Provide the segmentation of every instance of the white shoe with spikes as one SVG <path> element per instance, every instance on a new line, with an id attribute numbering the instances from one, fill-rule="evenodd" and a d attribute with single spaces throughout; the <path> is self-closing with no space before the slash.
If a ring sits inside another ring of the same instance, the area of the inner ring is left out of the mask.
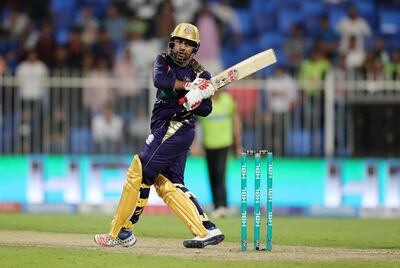
<path id="1" fill-rule="evenodd" d="M 134 245 L 136 243 L 137 239 L 133 233 L 134 232 L 130 229 L 122 229 L 118 235 L 116 239 L 111 239 L 111 237 L 107 234 L 98 234 L 94 236 L 94 240 L 96 244 L 105 247 L 113 247 L 117 245 L 120 245 L 124 247 L 130 247 Z"/>
<path id="2" fill-rule="evenodd" d="M 203 238 L 197 236 L 192 239 L 186 240 L 182 244 L 187 248 L 203 248 L 208 245 L 216 245 L 220 243 L 225 239 L 224 234 L 217 228 L 215 228 L 211 230 L 208 230 L 208 235 Z"/>

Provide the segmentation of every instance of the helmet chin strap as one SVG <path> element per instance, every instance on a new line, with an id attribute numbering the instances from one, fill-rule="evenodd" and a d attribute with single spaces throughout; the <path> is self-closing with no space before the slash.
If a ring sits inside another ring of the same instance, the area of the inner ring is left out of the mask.
<path id="1" fill-rule="evenodd" d="M 186 67 L 188 64 L 193 58 L 195 54 L 196 53 L 192 53 L 188 59 L 186 61 L 182 62 L 178 62 L 174 60 L 176 64 L 177 63 L 180 67 Z"/>
<path id="2" fill-rule="evenodd" d="M 187 65 L 193 58 L 196 53 L 194 52 L 192 52 L 192 53 L 187 60 L 183 60 L 183 61 L 177 59 L 174 52 L 173 53 L 172 48 L 169 48 L 168 51 L 168 55 L 172 58 L 175 63 L 181 67 L 183 67 L 187 66 Z"/>

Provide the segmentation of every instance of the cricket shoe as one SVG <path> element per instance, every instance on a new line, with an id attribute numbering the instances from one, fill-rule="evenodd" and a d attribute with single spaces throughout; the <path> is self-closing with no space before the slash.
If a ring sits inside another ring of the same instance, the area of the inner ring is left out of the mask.
<path id="1" fill-rule="evenodd" d="M 213 228 L 215 229 L 208 230 L 208 234 L 203 238 L 197 236 L 192 239 L 186 240 L 182 244 L 187 248 L 203 248 L 208 245 L 216 245 L 220 243 L 224 240 L 225 236 L 224 235 L 218 228 Z"/>
<path id="2" fill-rule="evenodd" d="M 117 245 L 120 245 L 124 247 L 130 247 L 134 245 L 136 243 L 137 239 L 133 233 L 134 232 L 130 229 L 122 228 L 118 235 L 116 239 L 111 239 L 111 237 L 107 234 L 99 234 L 94 236 L 94 240 L 96 244 L 105 247 L 113 247 Z"/>

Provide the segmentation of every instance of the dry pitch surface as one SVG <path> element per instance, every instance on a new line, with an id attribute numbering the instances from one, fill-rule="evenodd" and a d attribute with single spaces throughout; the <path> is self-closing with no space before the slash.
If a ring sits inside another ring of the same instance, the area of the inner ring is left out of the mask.
<path id="1" fill-rule="evenodd" d="M 396 249 L 357 249 L 335 248 L 315 247 L 293 246 L 283 246 L 275 245 L 272 252 L 268 252 L 260 251 L 256 252 L 249 250 L 246 252 L 240 252 L 238 243 L 224 242 L 216 246 L 209 246 L 203 249 L 187 249 L 182 246 L 182 240 L 174 239 L 138 238 L 138 242 L 131 248 L 116 247 L 112 248 L 101 248 L 96 245 L 93 240 L 93 236 L 84 234 L 50 233 L 26 231 L 0 231 L 0 245 L 20 246 L 61 247 L 94 250 L 102 250 L 112 252 L 119 252 L 155 256 L 165 256 L 188 259 L 200 259 L 204 260 L 204 258 L 216 260 L 252 260 L 303 261 L 326 261 L 355 260 L 368 261 L 391 260 L 400 260 L 400 250 Z"/>

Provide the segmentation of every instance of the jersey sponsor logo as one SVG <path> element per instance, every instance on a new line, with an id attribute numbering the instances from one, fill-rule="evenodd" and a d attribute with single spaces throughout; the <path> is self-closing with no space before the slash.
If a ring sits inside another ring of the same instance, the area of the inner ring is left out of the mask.
<path id="1" fill-rule="evenodd" d="M 150 143 L 154 140 L 154 136 L 155 135 L 151 134 L 147 137 L 146 142 L 147 143 L 145 144 L 150 145 Z"/>

